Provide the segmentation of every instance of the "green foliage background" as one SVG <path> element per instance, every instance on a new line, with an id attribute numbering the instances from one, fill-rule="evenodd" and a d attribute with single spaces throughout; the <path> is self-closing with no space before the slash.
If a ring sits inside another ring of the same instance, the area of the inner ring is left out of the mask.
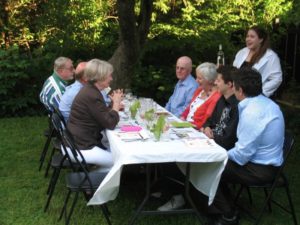
<path id="1" fill-rule="evenodd" d="M 0 99 L 1 107 L 0 116 L 29 115 L 41 112 L 38 95 L 44 81 L 51 73 L 53 62 L 56 57 L 63 55 L 71 58 L 76 62 L 93 58 L 109 59 L 118 45 L 118 19 L 116 9 L 116 0 L 101 1 L 97 0 L 68 0 L 64 1 L 56 0 L 5 0 L 0 3 Z M 166 0 L 155 0 L 151 27 L 147 43 L 133 77 L 132 89 L 137 95 L 154 97 L 158 102 L 163 104 L 169 97 L 176 81 L 174 73 L 174 66 L 177 58 L 182 55 L 187 55 L 192 58 L 195 66 L 204 61 L 210 61 L 215 62 L 217 47 L 221 43 L 225 51 L 227 63 L 231 63 L 237 50 L 243 46 L 245 29 L 254 24 L 263 24 L 272 33 L 273 45 L 276 49 L 286 31 L 284 24 L 299 24 L 300 7 L 298 2 L 290 0 Z M 274 32 L 274 18 L 279 18 L 282 26 Z M 140 11 L 137 3 L 135 11 Z"/>

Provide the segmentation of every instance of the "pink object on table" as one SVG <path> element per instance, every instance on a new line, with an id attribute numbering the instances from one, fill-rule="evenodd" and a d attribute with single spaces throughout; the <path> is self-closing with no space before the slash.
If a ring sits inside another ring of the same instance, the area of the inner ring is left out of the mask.
<path id="1" fill-rule="evenodd" d="M 131 132 L 138 131 L 142 130 L 142 127 L 139 126 L 125 125 L 121 127 L 121 131 L 127 132 Z"/>

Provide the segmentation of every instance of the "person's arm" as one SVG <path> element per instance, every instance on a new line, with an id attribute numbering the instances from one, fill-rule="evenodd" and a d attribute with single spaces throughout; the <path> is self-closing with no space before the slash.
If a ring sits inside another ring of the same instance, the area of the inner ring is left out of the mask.
<path id="1" fill-rule="evenodd" d="M 269 73 L 265 76 L 267 76 L 266 80 L 263 84 L 263 92 L 265 96 L 269 97 L 277 90 L 280 85 L 282 81 L 282 72 L 281 68 L 280 61 L 277 55 L 274 52 L 274 56 L 273 54 L 268 61 L 265 70 L 264 68 L 264 73 Z"/>
<path id="2" fill-rule="evenodd" d="M 223 131 L 223 135 L 219 135 L 215 134 L 214 137 L 215 142 L 227 150 L 233 147 L 235 142 L 237 141 L 236 133 L 238 122 L 238 108 L 236 107 L 232 109 L 231 108 L 230 119 L 226 125 L 225 129 Z"/>
<path id="3" fill-rule="evenodd" d="M 238 131 L 237 132 L 238 137 L 238 141 L 236 142 L 234 147 L 228 151 L 228 157 L 232 160 L 240 165 L 244 165 L 249 162 L 254 154 L 256 153 L 258 140 L 261 136 L 265 128 L 265 126 L 259 121 L 255 118 L 253 118 L 251 114 L 248 114 L 243 116 L 243 118 L 240 118 L 239 127 Z"/>
<path id="4" fill-rule="evenodd" d="M 246 59 L 249 53 L 249 49 L 248 48 L 244 48 L 240 50 L 237 53 L 233 62 L 233 66 L 237 68 L 240 68 L 242 64 Z"/>
<path id="5" fill-rule="evenodd" d="M 184 111 L 190 104 L 194 96 L 195 92 L 196 91 L 198 86 L 191 86 L 190 89 L 189 87 L 185 93 L 183 101 L 184 101 L 182 108 L 181 106 L 179 110 L 179 115 L 181 115 Z"/>
<path id="6" fill-rule="evenodd" d="M 194 120 L 193 124 L 195 124 L 198 129 L 202 128 L 203 125 L 206 121 L 212 114 L 215 108 L 217 102 L 221 96 L 222 95 L 218 92 L 216 92 L 205 102 L 197 109 L 194 115 Z"/>
<path id="7" fill-rule="evenodd" d="M 185 120 L 186 120 L 187 116 L 189 113 L 190 109 L 190 105 L 189 104 L 180 116 L 180 119 Z"/>
<path id="8" fill-rule="evenodd" d="M 209 117 L 203 125 L 202 128 L 203 133 L 209 138 L 212 139 L 214 139 L 213 129 L 216 125 L 217 123 L 220 119 L 221 112 L 219 112 L 219 110 L 223 110 L 223 107 L 221 105 L 220 99 L 217 103 L 215 108 L 211 116 L 212 117 Z"/>
<path id="9" fill-rule="evenodd" d="M 117 124 L 119 121 L 119 116 L 118 111 L 115 110 L 106 106 L 103 97 L 99 91 L 99 96 L 90 95 L 86 100 L 88 101 L 87 104 L 88 109 L 91 114 L 91 116 L 95 119 L 98 124 L 104 128 L 109 129 L 114 129 Z"/>
<path id="10" fill-rule="evenodd" d="M 178 85 L 176 84 L 174 88 L 174 90 L 167 103 L 166 104 L 165 109 L 170 112 L 171 112 L 176 116 L 174 112 L 172 112 L 171 105 L 173 101 L 174 95 L 176 91 Z"/>

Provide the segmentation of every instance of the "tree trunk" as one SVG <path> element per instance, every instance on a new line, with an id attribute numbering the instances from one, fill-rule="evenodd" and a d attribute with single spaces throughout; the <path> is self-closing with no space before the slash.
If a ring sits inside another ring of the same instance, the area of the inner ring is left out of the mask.
<path id="1" fill-rule="evenodd" d="M 141 50 L 145 43 L 149 30 L 150 26 L 150 22 L 153 5 L 153 0 L 141 0 L 140 9 L 140 13 L 137 18 L 134 11 L 135 5 L 135 0 L 117 0 L 117 6 L 119 21 L 119 45 L 118 47 L 109 61 L 114 67 L 114 73 L 113 75 L 114 81 L 112 85 L 113 88 L 123 88 L 130 87 L 131 83 L 132 74 L 134 73 L 134 68 L 139 59 Z"/>

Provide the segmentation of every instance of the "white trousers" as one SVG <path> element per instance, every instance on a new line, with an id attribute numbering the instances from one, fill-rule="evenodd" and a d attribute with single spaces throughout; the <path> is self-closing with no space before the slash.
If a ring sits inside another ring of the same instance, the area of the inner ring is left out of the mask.
<path id="1" fill-rule="evenodd" d="M 96 170 L 106 172 L 113 166 L 113 160 L 111 152 L 104 150 L 99 147 L 96 146 L 91 149 L 87 150 L 80 150 L 80 151 L 84 158 L 86 162 L 87 163 L 96 165 L 100 167 L 100 168 Z M 71 160 L 75 162 L 75 158 L 74 158 L 70 148 L 67 147 L 67 150 L 71 159 Z M 62 151 L 63 153 L 65 152 L 63 151 Z"/>

